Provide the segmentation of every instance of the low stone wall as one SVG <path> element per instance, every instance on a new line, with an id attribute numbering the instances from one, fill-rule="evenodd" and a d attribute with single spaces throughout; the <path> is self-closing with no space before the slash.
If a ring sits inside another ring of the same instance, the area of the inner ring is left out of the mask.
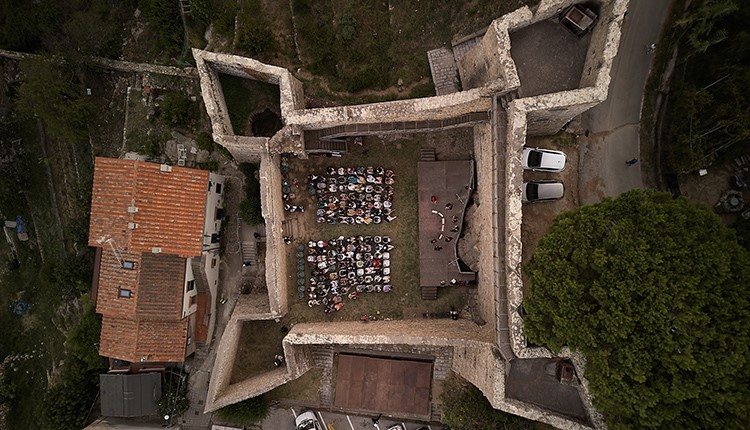
<path id="1" fill-rule="evenodd" d="M 196 63 L 210 63 L 210 67 L 215 73 L 219 72 L 248 79 L 260 81 L 276 85 L 280 87 L 280 105 L 282 118 L 286 118 L 293 111 L 304 108 L 304 100 L 301 83 L 285 68 L 269 65 L 250 58 L 227 54 L 217 53 L 196 49 L 192 50 Z M 220 86 L 217 79 L 209 83 Z M 202 77 L 203 68 L 199 68 Z"/>
<path id="2" fill-rule="evenodd" d="M 481 90 L 470 90 L 447 95 L 385 102 L 362 105 L 342 106 L 299 110 L 292 112 L 284 118 L 285 123 L 298 126 L 304 129 L 317 129 L 330 128 L 348 124 L 375 124 L 410 121 L 437 120 L 457 117 L 469 113 L 486 111 L 490 110 L 490 100 L 482 96 Z"/>
<path id="3" fill-rule="evenodd" d="M 481 317 L 493 330 L 497 330 L 495 315 L 495 292 L 496 278 L 493 270 L 484 270 L 493 266 L 493 259 L 498 257 L 494 251 L 496 244 L 496 230 L 493 224 L 493 209 L 497 203 L 493 177 L 496 173 L 494 166 L 494 150 L 492 138 L 492 124 L 488 123 L 474 126 L 474 157 L 476 165 L 476 188 L 473 199 L 480 204 L 475 210 L 472 221 L 481 225 L 484 232 L 491 228 L 493 234 L 484 234 L 480 236 L 477 245 L 479 252 L 479 267 L 483 269 L 478 271 L 477 276 L 477 287 L 479 311 Z"/>
<path id="4" fill-rule="evenodd" d="M 613 0 L 602 5 L 597 22 L 591 33 L 591 38 L 584 66 L 580 87 L 593 87 L 603 90 L 605 99 L 611 79 L 611 70 L 614 58 L 618 52 L 625 12 L 630 0 Z"/>
<path id="5" fill-rule="evenodd" d="M 287 314 L 288 306 L 287 300 L 288 282 L 286 274 L 287 262 L 286 246 L 283 241 L 283 223 L 285 218 L 281 193 L 282 185 L 282 178 L 280 168 L 280 156 L 267 154 L 261 156 L 259 173 L 261 188 L 261 205 L 266 227 L 266 244 L 265 273 L 271 314 L 278 318 Z"/>
<path id="6" fill-rule="evenodd" d="M 192 51 L 200 77 L 201 92 L 206 110 L 211 122 L 214 141 L 220 142 L 222 136 L 230 136 L 234 135 L 232 126 L 218 74 L 213 65 L 204 61 L 204 51 L 193 49 Z"/>
<path id="7" fill-rule="evenodd" d="M 511 43 L 509 34 L 509 30 L 528 25 L 532 18 L 531 11 L 525 6 L 493 21 L 479 44 L 474 47 L 461 58 L 458 67 L 462 85 L 466 88 L 484 88 L 483 95 L 492 95 L 517 90 L 520 86 L 520 82 L 515 65 L 510 52 Z"/>
<path id="8" fill-rule="evenodd" d="M 237 163 L 247 162 L 257 164 L 259 163 L 262 156 L 268 152 L 268 146 L 269 138 L 265 137 L 255 137 L 226 135 L 214 135 L 215 142 L 228 150 Z"/>
<path id="9" fill-rule="evenodd" d="M 505 396 L 505 379 L 506 363 L 491 343 L 477 345 L 454 345 L 453 360 L 453 371 L 477 387 L 487 398 L 495 409 L 504 402 Z"/>

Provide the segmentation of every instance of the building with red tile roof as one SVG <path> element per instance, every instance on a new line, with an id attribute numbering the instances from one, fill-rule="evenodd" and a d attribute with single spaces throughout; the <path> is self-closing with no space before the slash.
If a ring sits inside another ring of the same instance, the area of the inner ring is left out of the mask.
<path id="1" fill-rule="evenodd" d="M 157 363 L 182 362 L 195 350 L 194 335 L 197 326 L 204 324 L 204 318 L 196 319 L 199 303 L 205 306 L 200 315 L 212 314 L 218 280 L 218 235 L 220 231 L 223 177 L 202 170 L 162 165 L 136 160 L 97 158 L 95 164 L 89 244 L 97 248 L 98 264 L 94 281 L 97 313 L 102 315 L 100 355 L 128 363 Z"/>

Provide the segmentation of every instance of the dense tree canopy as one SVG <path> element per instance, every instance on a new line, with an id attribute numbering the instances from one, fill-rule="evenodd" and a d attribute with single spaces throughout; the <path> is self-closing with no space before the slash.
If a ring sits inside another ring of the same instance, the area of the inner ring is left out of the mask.
<path id="1" fill-rule="evenodd" d="M 74 70 L 64 65 L 57 64 L 48 59 L 40 58 L 27 58 L 20 61 L 21 83 L 17 93 L 16 102 L 18 112 L 30 118 L 37 116 L 42 120 L 50 133 L 72 143 L 84 142 L 88 144 L 88 121 L 93 108 L 92 102 L 85 94 L 85 88 L 78 81 Z"/>
<path id="2" fill-rule="evenodd" d="M 588 360 L 586 371 L 596 406 L 604 413 L 610 428 L 742 428 L 748 423 L 750 367 L 748 359 L 750 314 L 748 282 L 750 278 L 748 253 L 738 245 L 735 235 L 706 207 L 693 205 L 683 198 L 674 200 L 668 195 L 651 191 L 633 190 L 618 197 L 560 215 L 555 221 L 549 234 L 541 240 L 535 254 L 526 268 L 530 281 L 530 292 L 524 304 L 526 330 L 530 340 L 558 351 L 564 344 L 585 354 Z"/>

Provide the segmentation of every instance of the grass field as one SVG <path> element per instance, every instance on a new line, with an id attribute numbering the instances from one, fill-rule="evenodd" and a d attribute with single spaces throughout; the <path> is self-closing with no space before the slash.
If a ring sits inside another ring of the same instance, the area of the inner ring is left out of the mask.
<path id="1" fill-rule="evenodd" d="M 362 146 L 351 145 L 349 154 L 342 158 L 315 157 L 308 161 L 292 160 L 290 167 L 290 177 L 298 179 L 302 191 L 298 202 L 303 202 L 307 208 L 315 208 L 314 199 L 305 193 L 307 175 L 313 173 L 320 174 L 329 166 L 339 167 L 352 166 L 378 166 L 392 170 L 396 173 L 393 207 L 397 219 L 389 223 L 365 225 L 333 225 L 316 223 L 314 210 L 307 210 L 303 215 L 304 237 L 296 239 L 305 244 L 310 240 L 325 240 L 342 236 L 389 235 L 395 248 L 391 252 L 391 277 L 394 288 L 391 293 L 364 293 L 356 301 L 346 300 L 342 310 L 326 315 L 320 306 L 308 307 L 307 300 L 298 300 L 296 288 L 289 288 L 290 322 L 358 320 L 364 314 L 381 318 L 399 319 L 421 317 L 422 312 L 448 310 L 451 305 L 461 309 L 466 302 L 465 290 L 458 288 L 445 288 L 440 291 L 439 299 L 432 301 L 422 301 L 419 283 L 418 221 L 417 198 L 417 175 L 416 170 L 419 152 L 427 137 L 423 135 L 413 135 L 407 139 L 381 140 L 375 137 L 366 138 Z M 296 246 L 288 246 L 289 275 L 289 286 L 296 287 Z"/>
<path id="2" fill-rule="evenodd" d="M 57 220 L 51 216 L 51 196 L 47 181 L 36 122 L 30 120 L 19 123 L 19 129 L 25 154 L 15 161 L 13 172 L 5 177 L 17 178 L 21 181 L 0 194 L 0 212 L 7 219 L 21 214 L 28 222 L 30 240 L 26 242 L 15 241 L 21 268 L 15 271 L 7 271 L 4 258 L 0 278 L 0 322 L 5 332 L 0 341 L 0 354 L 12 363 L 6 376 L 9 383 L 15 386 L 15 399 L 9 419 L 9 428 L 34 428 L 43 403 L 31 399 L 42 399 L 47 389 L 48 374 L 64 356 L 64 333 L 57 327 L 61 325 L 59 309 L 75 290 L 75 285 L 63 285 L 56 267 L 63 259 L 65 251 L 59 232 Z M 30 304 L 30 311 L 24 316 L 15 315 L 10 308 L 10 304 L 20 299 Z M 2 249 L 7 250 L 4 236 Z"/>
<path id="3" fill-rule="evenodd" d="M 304 84 L 307 93 L 316 99 L 311 101 L 317 106 L 331 102 L 349 104 L 433 95 L 426 51 L 444 46 L 450 46 L 454 38 L 471 34 L 487 27 L 493 19 L 524 5 L 535 5 L 539 0 L 507 0 L 492 2 L 483 1 L 407 0 L 396 2 L 351 2 L 347 0 L 291 0 L 291 8 L 284 2 L 261 0 L 215 0 L 211 2 L 216 13 L 215 24 L 218 32 L 235 42 L 233 52 L 289 68 Z M 401 79 L 405 92 L 396 91 L 395 86 Z"/>

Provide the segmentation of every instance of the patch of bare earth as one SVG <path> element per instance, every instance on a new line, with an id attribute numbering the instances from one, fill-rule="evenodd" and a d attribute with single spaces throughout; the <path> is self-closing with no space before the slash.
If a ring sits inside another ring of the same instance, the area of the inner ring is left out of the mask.
<path id="1" fill-rule="evenodd" d="M 526 146 L 559 150 L 564 151 L 567 157 L 566 168 L 559 173 L 524 171 L 524 181 L 548 179 L 556 179 L 562 181 L 565 188 L 564 197 L 559 200 L 548 202 L 524 203 L 523 208 L 522 238 L 523 254 L 523 265 L 527 264 L 533 255 L 538 242 L 549 230 L 556 216 L 562 212 L 575 210 L 580 206 L 578 188 L 578 151 L 573 141 L 557 139 L 553 136 L 546 136 L 542 137 L 528 137 Z M 524 286 L 528 286 L 528 279 L 524 273 Z"/>

